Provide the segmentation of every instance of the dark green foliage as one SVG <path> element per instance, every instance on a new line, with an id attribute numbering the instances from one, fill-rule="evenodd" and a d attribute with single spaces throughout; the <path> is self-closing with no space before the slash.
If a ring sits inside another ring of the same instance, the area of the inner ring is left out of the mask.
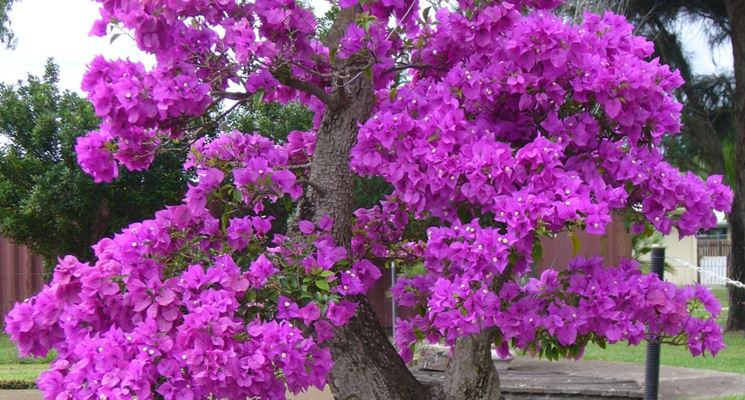
<path id="1" fill-rule="evenodd" d="M 0 43 L 5 45 L 8 48 L 13 48 L 15 44 L 15 37 L 10 27 L 10 23 L 8 15 L 13 4 L 13 0 L 0 0 Z"/>
<path id="2" fill-rule="evenodd" d="M 285 141 L 289 133 L 294 130 L 305 131 L 312 129 L 313 113 L 303 106 L 297 103 L 292 103 L 285 105 L 274 103 L 263 104 L 259 103 L 245 106 L 228 116 L 226 121 L 221 126 L 221 130 L 236 130 L 246 133 L 256 132 L 273 140 L 281 143 Z"/>
<path id="3" fill-rule="evenodd" d="M 0 207 L 0 234 L 20 244 L 28 246 L 35 253 L 45 258 L 48 265 L 53 264 L 57 257 L 70 253 L 88 261 L 92 254 L 90 246 L 101 238 L 112 234 L 130 223 L 152 217 L 154 213 L 165 205 L 179 203 L 186 186 L 187 176 L 181 168 L 184 153 L 172 152 L 159 156 L 150 171 L 134 173 L 123 171 L 119 179 L 111 184 L 97 184 L 77 166 L 74 145 L 77 137 L 97 128 L 99 121 L 88 102 L 71 92 L 61 92 L 57 86 L 58 69 L 50 59 L 43 78 L 31 77 L 15 85 L 0 85 Z"/>
<path id="4" fill-rule="evenodd" d="M 734 134 L 733 100 L 734 96 L 734 77 L 730 75 L 698 75 L 691 68 L 689 59 L 690 55 L 685 53 L 679 33 L 675 27 L 676 21 L 702 21 L 712 45 L 721 44 L 729 35 L 729 25 L 724 0 L 706 1 L 660 0 L 653 1 L 627 0 L 623 11 L 636 28 L 637 33 L 644 35 L 654 42 L 656 55 L 663 62 L 680 71 L 681 75 L 686 82 L 678 94 L 684 105 L 682 116 L 683 130 L 681 135 L 667 138 L 665 142 L 667 159 L 678 167 L 705 176 L 712 174 L 724 174 L 730 183 L 733 176 L 726 166 L 734 160 L 731 150 Z"/>
<path id="5" fill-rule="evenodd" d="M 14 380 L 0 380 L 0 390 L 17 390 L 32 389 L 36 389 L 36 384 L 34 381 Z"/>

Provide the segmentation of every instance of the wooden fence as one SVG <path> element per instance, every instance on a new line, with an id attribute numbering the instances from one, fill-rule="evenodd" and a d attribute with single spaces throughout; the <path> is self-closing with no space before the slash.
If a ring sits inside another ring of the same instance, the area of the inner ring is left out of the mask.
<path id="1" fill-rule="evenodd" d="M 17 302 L 36 294 L 42 287 L 44 283 L 44 275 L 42 259 L 34 255 L 25 247 L 17 245 L 0 236 L 0 326 L 4 326 L 5 315 L 13 306 Z"/>
<path id="2" fill-rule="evenodd" d="M 706 257 L 724 257 L 728 256 L 731 248 L 731 242 L 729 239 L 699 238 L 697 239 L 698 255 L 699 258 Z"/>

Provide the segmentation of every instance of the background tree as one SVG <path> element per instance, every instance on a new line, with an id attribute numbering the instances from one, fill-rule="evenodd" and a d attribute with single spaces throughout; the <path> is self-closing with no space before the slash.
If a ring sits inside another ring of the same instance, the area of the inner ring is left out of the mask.
<path id="1" fill-rule="evenodd" d="M 742 204 L 745 200 L 745 187 L 742 179 L 743 159 L 744 133 L 739 121 L 745 118 L 739 109 L 744 93 L 742 80 L 737 77 L 745 72 L 745 61 L 737 52 L 742 50 L 744 37 L 735 35 L 733 12 L 734 6 L 722 0 L 713 1 L 628 1 L 625 10 L 626 14 L 637 26 L 640 32 L 654 41 L 657 55 L 665 62 L 678 69 L 687 83 L 680 90 L 681 99 L 685 105 L 683 116 L 684 128 L 680 137 L 667 140 L 667 148 L 671 151 L 665 156 L 683 168 L 706 174 L 724 174 L 735 191 L 735 200 L 728 220 L 732 242 L 732 251 L 729 258 L 728 277 L 742 282 L 745 277 L 745 228 Z M 682 20 L 701 21 L 708 32 L 712 46 L 721 45 L 727 38 L 731 40 L 734 56 L 734 75 L 718 75 L 698 76 L 692 71 L 678 34 L 672 27 L 675 22 Z M 730 305 L 726 327 L 731 330 L 745 330 L 745 290 L 730 286 Z"/>
<path id="2" fill-rule="evenodd" d="M 0 0 L 0 44 L 4 44 L 8 48 L 13 48 L 15 44 L 15 37 L 11 29 L 9 15 L 14 0 Z"/>
<path id="3" fill-rule="evenodd" d="M 0 84 L 0 132 L 2 139 L 0 146 L 0 234 L 17 243 L 28 246 L 34 253 L 43 257 L 48 266 L 53 266 L 59 256 L 71 253 L 83 260 L 90 260 L 93 254 L 90 246 L 104 236 L 110 235 L 130 223 L 148 217 L 163 206 L 179 202 L 189 176 L 180 167 L 185 153 L 166 153 L 160 156 L 151 169 L 145 172 L 123 172 L 120 180 L 107 185 L 98 185 L 78 167 L 73 146 L 77 138 L 96 128 L 100 123 L 88 101 L 69 91 L 61 92 L 58 87 L 58 67 L 50 60 L 46 63 L 44 77 L 29 76 L 27 80 L 13 85 Z"/>
<path id="4" fill-rule="evenodd" d="M 734 148 L 734 182 L 735 198 L 730 216 L 730 222 L 732 242 L 732 250 L 728 271 L 731 278 L 745 283 L 745 0 L 726 0 L 726 6 L 727 14 L 729 19 L 730 37 L 732 43 L 735 75 L 734 117 L 735 123 Z M 745 289 L 739 288 L 730 288 L 730 309 L 728 314 L 727 329 L 745 330 Z"/>
<path id="5" fill-rule="evenodd" d="M 691 69 L 689 55 L 684 50 L 678 26 L 682 23 L 691 22 L 701 23 L 708 35 L 711 46 L 721 46 L 729 38 L 735 52 L 741 47 L 731 28 L 731 15 L 724 0 L 707 1 L 689 0 L 662 0 L 658 1 L 630 0 L 619 1 L 578 0 L 567 2 L 564 11 L 578 19 L 586 9 L 597 11 L 605 9 L 626 15 L 636 26 L 637 32 L 654 41 L 656 54 L 663 62 L 677 68 L 686 82 L 677 93 L 684 106 L 682 115 L 683 127 L 681 136 L 665 138 L 665 157 L 680 168 L 692 171 L 702 176 L 713 174 L 723 174 L 730 185 L 738 192 L 739 182 L 737 177 L 743 162 L 737 155 L 742 140 L 736 124 L 737 107 L 736 74 L 745 68 L 735 57 L 735 75 L 727 74 L 700 75 Z M 732 240 L 732 252 L 729 258 L 728 277 L 741 281 L 745 278 L 745 257 L 741 253 L 745 235 L 736 210 L 743 207 L 735 206 L 727 217 Z M 745 330 L 745 292 L 741 289 L 730 287 L 730 306 L 726 329 Z M 735 199 L 743 198 L 745 192 L 741 192 Z"/>

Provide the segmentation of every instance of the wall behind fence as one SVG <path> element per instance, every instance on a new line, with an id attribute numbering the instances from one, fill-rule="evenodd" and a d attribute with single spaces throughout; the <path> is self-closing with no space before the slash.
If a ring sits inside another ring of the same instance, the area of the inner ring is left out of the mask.
<path id="1" fill-rule="evenodd" d="M 0 236 L 0 327 L 4 325 L 4 317 L 17 301 L 21 301 L 37 293 L 42 287 L 44 283 L 43 274 L 43 266 L 41 258 L 32 254 L 26 247 L 17 245 Z"/>

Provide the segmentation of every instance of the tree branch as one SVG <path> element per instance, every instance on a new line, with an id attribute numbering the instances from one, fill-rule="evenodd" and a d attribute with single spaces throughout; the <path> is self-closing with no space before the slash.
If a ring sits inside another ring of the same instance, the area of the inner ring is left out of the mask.
<path id="1" fill-rule="evenodd" d="M 316 97 L 327 105 L 331 103 L 331 96 L 322 88 L 308 81 L 302 80 L 294 77 L 289 70 L 289 66 L 285 65 L 273 71 L 272 70 L 272 75 L 282 84 L 291 88 L 307 93 Z"/>
<path id="2" fill-rule="evenodd" d="M 214 91 L 213 95 L 222 99 L 225 99 L 239 101 L 244 101 L 251 98 L 252 94 L 246 93 L 237 92 L 219 91 Z"/>
<path id="3" fill-rule="evenodd" d="M 429 69 L 444 70 L 444 68 L 426 64 L 402 64 L 387 69 L 381 74 L 384 75 L 394 72 L 401 71 L 408 69 L 413 69 L 424 70 Z"/>

